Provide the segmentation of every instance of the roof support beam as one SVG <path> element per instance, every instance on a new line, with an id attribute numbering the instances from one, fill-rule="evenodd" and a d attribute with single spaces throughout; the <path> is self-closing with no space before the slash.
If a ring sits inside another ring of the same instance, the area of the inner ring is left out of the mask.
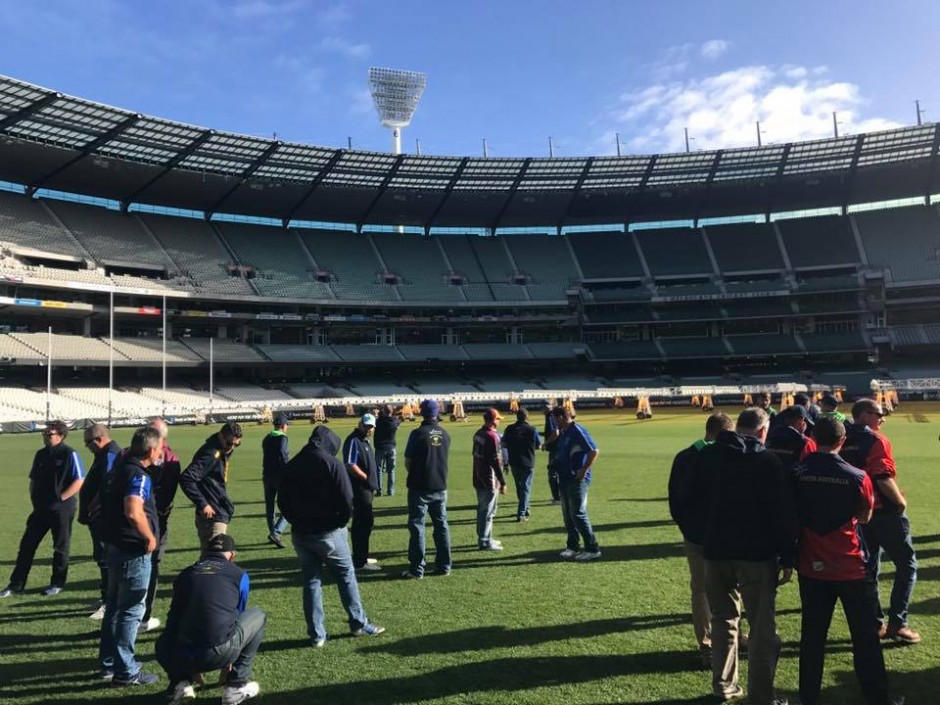
<path id="1" fill-rule="evenodd" d="M 847 213 L 848 202 L 851 198 L 853 187 L 864 142 L 865 133 L 860 133 L 857 137 L 854 147 L 853 154 L 848 177 L 844 186 L 842 202 L 842 216 Z"/>
<path id="2" fill-rule="evenodd" d="M 930 160 L 930 166 L 928 179 L 925 188 L 924 194 L 928 205 L 931 194 L 934 192 L 933 184 L 935 180 L 940 162 L 940 123 L 935 125 Z"/>
<path id="3" fill-rule="evenodd" d="M 143 116 L 139 114 L 132 114 L 106 132 L 82 147 L 76 156 L 44 175 L 33 181 L 28 187 L 29 192 L 33 193 L 49 180 L 88 156 L 115 138 L 141 120 Z"/>
<path id="4" fill-rule="evenodd" d="M 311 183 L 308 189 L 295 206 L 292 207 L 282 219 L 283 228 L 287 228 L 294 216 L 319 187 L 323 180 L 333 169 L 344 154 L 346 150 L 340 149 L 336 150 Z"/>
<path id="5" fill-rule="evenodd" d="M 638 187 L 640 190 L 644 190 L 656 164 L 659 155 L 652 155 L 646 169 L 644 174 Z"/>
<path id="6" fill-rule="evenodd" d="M 187 146 L 163 164 L 160 171 L 144 184 L 131 193 L 125 196 L 121 201 L 124 210 L 144 192 L 165 176 L 184 160 L 193 154 L 215 134 L 215 130 L 206 130 L 197 137 Z"/>
<path id="7" fill-rule="evenodd" d="M 378 188 L 378 191 L 365 210 L 360 215 L 357 221 L 356 228 L 357 232 L 361 232 L 363 226 L 366 222 L 374 209 L 385 193 L 390 183 L 401 167 L 405 157 L 405 154 L 399 154 Z"/>
<path id="8" fill-rule="evenodd" d="M 519 172 L 511 185 L 508 195 L 496 216 L 493 220 L 490 229 L 495 233 L 505 213 L 508 209 L 532 161 L 532 158 L 526 158 Z"/>
<path id="9" fill-rule="evenodd" d="M 9 128 L 62 98 L 62 93 L 55 92 L 49 94 L 11 114 L 0 120 L 0 133 L 7 132 Z"/>
<path id="10" fill-rule="evenodd" d="M 427 220 L 424 225 L 425 234 L 428 234 L 435 221 L 455 187 L 461 177 L 469 162 L 469 157 L 464 157 L 459 164 L 454 174 L 445 189 L 443 196 Z"/>
<path id="11" fill-rule="evenodd" d="M 228 198 L 250 178 L 253 173 L 259 169 L 282 144 L 280 141 L 273 141 L 237 178 L 236 183 L 221 196 L 210 208 L 206 210 L 206 219 L 209 220 L 214 213 L 221 207 Z"/>
<path id="12" fill-rule="evenodd" d="M 572 207 L 594 163 L 594 157 L 589 157 L 586 162 L 573 189 L 573 191 L 557 223 L 557 227 L 559 230 L 564 227 Z"/>

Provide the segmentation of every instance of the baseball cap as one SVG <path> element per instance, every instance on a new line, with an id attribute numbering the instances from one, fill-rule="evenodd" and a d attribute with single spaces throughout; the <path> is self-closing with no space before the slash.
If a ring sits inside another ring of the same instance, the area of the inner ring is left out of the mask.
<path id="1" fill-rule="evenodd" d="M 835 396 L 830 393 L 826 393 L 820 398 L 821 403 L 831 406 L 835 407 L 839 405 L 839 403 Z"/>
<path id="2" fill-rule="evenodd" d="M 235 542 L 232 536 L 225 534 L 218 534 L 210 539 L 208 546 L 208 551 L 220 553 L 235 551 Z"/>
<path id="3" fill-rule="evenodd" d="M 503 418 L 499 412 L 496 408 L 490 408 L 485 411 L 483 415 L 484 421 L 489 422 L 500 420 Z"/>
<path id="4" fill-rule="evenodd" d="M 360 419 L 360 423 L 364 426 L 368 426 L 375 427 L 376 423 L 376 417 L 371 413 L 364 413 Z"/>
<path id="5" fill-rule="evenodd" d="M 811 418 L 807 409 L 800 405 L 794 405 L 784 409 L 781 413 L 784 418 L 789 419 L 801 418 L 811 423 Z"/>
<path id="6" fill-rule="evenodd" d="M 284 414 L 277 414 L 273 420 L 273 424 L 275 427 L 279 427 L 283 425 L 289 425 L 289 418 Z"/>
<path id="7" fill-rule="evenodd" d="M 423 418 L 438 418 L 440 409 L 437 402 L 433 399 L 426 399 L 420 403 L 420 412 Z"/>

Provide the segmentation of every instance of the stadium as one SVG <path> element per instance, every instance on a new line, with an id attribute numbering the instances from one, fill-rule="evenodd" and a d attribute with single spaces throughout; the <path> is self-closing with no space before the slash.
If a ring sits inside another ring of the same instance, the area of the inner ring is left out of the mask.
<path id="1" fill-rule="evenodd" d="M 311 668 L 297 611 L 296 562 L 265 551 L 262 515 L 247 507 L 234 528 L 268 614 L 271 645 L 255 665 L 269 702 L 708 703 L 708 680 L 690 664 L 685 564 L 665 508 L 665 470 L 675 452 L 700 436 L 704 416 L 691 400 L 703 397 L 737 413 L 746 394 L 838 391 L 846 401 L 877 392 L 901 401 L 891 432 L 912 494 L 922 581 L 913 611 L 931 642 L 913 657 L 888 649 L 885 660 L 911 703 L 936 690 L 938 523 L 928 510 L 940 499 L 927 465 L 935 463 L 940 327 L 940 123 L 785 144 L 651 155 L 527 158 L 425 156 L 320 147 L 198 127 L 102 104 L 0 75 L 0 442 L 16 461 L 4 470 L 4 565 L 12 565 L 26 468 L 46 420 L 65 419 L 76 430 L 98 421 L 131 428 L 158 414 L 174 423 L 170 441 L 185 462 L 209 430 L 201 425 L 233 420 L 246 424 L 246 448 L 234 457 L 233 495 L 246 505 L 262 504 L 256 478 L 262 422 L 278 411 L 291 417 L 298 449 L 309 421 L 323 412 L 342 436 L 364 410 L 433 398 L 468 411 L 571 400 L 600 440 L 609 472 L 595 492 L 605 561 L 584 567 L 547 562 L 561 539 L 543 487 L 532 525 L 496 524 L 516 555 L 458 554 L 452 584 L 428 579 L 418 600 L 413 587 L 366 578 L 363 593 L 394 639 L 362 646 L 341 640 Z M 0 603 L 6 663 L 0 697 L 22 702 L 105 702 L 80 663 L 93 661 L 94 634 L 73 615 L 95 592 L 86 531 L 74 532 L 72 603 Z M 468 544 L 475 500 L 465 481 L 473 423 L 451 425 L 455 447 L 452 522 Z M 825 688 L 834 702 L 860 703 L 844 624 L 835 626 Z M 375 543 L 383 563 L 402 562 L 404 502 L 390 497 L 377 514 Z M 781 619 L 783 691 L 795 684 L 799 597 L 793 589 L 780 596 Z M 187 506 L 176 511 L 169 569 L 180 570 L 192 561 L 184 546 L 192 528 Z M 632 414 L 640 397 L 653 401 L 653 420 L 639 421 Z M 47 642 L 55 654 L 34 662 L 29 653 Z M 505 597 L 509 614 L 492 614 L 490 600 Z M 555 598 L 586 610 L 556 614 Z M 71 689 L 52 682 L 61 673 L 77 675 Z M 369 662 L 350 673 L 342 664 L 351 657 Z M 551 585 L 557 596 L 534 595 L 537 584 Z M 327 595 L 328 613 L 342 614 L 334 595 Z M 467 617 L 452 607 L 461 601 L 477 612 Z"/>

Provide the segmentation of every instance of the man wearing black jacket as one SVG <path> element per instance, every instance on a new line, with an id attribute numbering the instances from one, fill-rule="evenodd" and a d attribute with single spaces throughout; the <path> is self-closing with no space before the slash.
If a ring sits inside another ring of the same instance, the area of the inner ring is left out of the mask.
<path id="1" fill-rule="evenodd" d="M 502 446 L 506 448 L 509 458 L 509 463 L 516 487 L 518 500 L 517 511 L 517 522 L 523 522 L 528 521 L 530 514 L 530 499 L 535 463 L 535 455 L 541 444 L 541 438 L 536 428 L 528 422 L 529 416 L 527 409 L 520 408 L 516 415 L 517 421 L 505 428 L 502 438 Z"/>
<path id="2" fill-rule="evenodd" d="M 387 474 L 386 494 L 392 497 L 395 493 L 395 471 L 397 455 L 396 438 L 397 431 L 401 423 L 401 419 L 395 416 L 393 407 L 387 404 L 381 411 L 376 421 L 376 426 L 374 442 L 377 466 L 377 481 L 379 488 L 376 492 L 376 496 L 382 496 L 382 475 Z"/>
<path id="3" fill-rule="evenodd" d="M 753 705 L 773 705 L 786 702 L 775 697 L 773 685 L 779 648 L 775 622 L 775 599 L 777 586 L 790 580 L 796 559 L 796 531 L 792 485 L 780 461 L 764 447 L 769 421 L 767 413 L 760 408 L 750 408 L 739 414 L 735 431 L 720 431 L 714 444 L 702 449 L 680 493 L 682 504 L 687 505 L 698 498 L 704 503 L 705 521 L 704 546 L 706 590 L 712 616 L 713 692 L 720 698 L 726 700 L 744 695 L 738 681 L 738 631 L 741 612 L 738 593 L 743 600 L 751 628 L 748 649 L 748 698 Z"/>
<path id="4" fill-rule="evenodd" d="M 282 534 L 288 523 L 282 515 L 275 519 L 276 501 L 281 478 L 284 470 L 290 458 L 289 443 L 287 433 L 289 422 L 286 415 L 278 414 L 274 419 L 274 429 L 266 435 L 262 442 L 262 480 L 264 488 L 265 508 L 265 515 L 269 532 L 267 540 L 278 548 L 283 550 Z"/>
<path id="5" fill-rule="evenodd" d="M 335 457 L 340 445 L 340 438 L 324 425 L 315 428 L 307 445 L 288 463 L 283 476 L 278 501 L 282 515 L 290 522 L 292 542 L 301 564 L 303 583 L 303 606 L 309 637 L 313 646 L 323 647 L 327 639 L 322 601 L 322 576 L 324 563 L 329 567 L 335 578 L 341 601 L 348 616 L 350 632 L 355 636 L 369 636 L 381 634 L 385 629 L 369 622 L 362 604 L 349 547 L 346 526 L 352 514 L 353 492 L 348 473 L 343 463 Z"/>
<path id="6" fill-rule="evenodd" d="M 242 430 L 238 423 L 229 421 L 225 423 L 217 433 L 210 436 L 195 454 L 192 461 L 181 474 L 179 484 L 184 493 L 196 506 L 195 522 L 202 552 L 206 552 L 209 540 L 215 535 L 227 533 L 227 528 L 234 513 L 234 506 L 228 496 L 226 489 L 231 455 L 241 442 Z"/>

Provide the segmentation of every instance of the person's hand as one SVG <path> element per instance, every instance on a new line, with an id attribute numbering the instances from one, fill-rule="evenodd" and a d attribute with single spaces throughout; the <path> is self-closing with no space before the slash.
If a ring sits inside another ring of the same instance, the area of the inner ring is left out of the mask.
<path id="1" fill-rule="evenodd" d="M 203 518 L 207 519 L 213 519 L 216 514 L 215 510 L 209 505 L 206 505 L 202 510 L 202 514 Z"/>
<path id="2" fill-rule="evenodd" d="M 157 540 L 152 534 L 147 540 L 146 554 L 147 553 L 149 554 L 154 552 L 157 548 Z"/>
<path id="3" fill-rule="evenodd" d="M 779 569 L 778 577 L 777 582 L 777 586 L 781 586 L 791 581 L 793 569 L 789 567 Z"/>
<path id="4" fill-rule="evenodd" d="M 903 514 L 906 510 L 908 505 L 906 499 L 902 495 L 901 500 L 902 501 L 895 503 L 898 508 L 898 513 Z"/>
<path id="5" fill-rule="evenodd" d="M 588 473 L 588 468 L 582 468 L 578 471 L 577 475 L 577 479 L 582 482 L 586 477 L 587 471 Z"/>
<path id="6" fill-rule="evenodd" d="M 504 484 L 500 486 L 499 493 L 504 495 L 507 491 L 507 486 Z"/>

